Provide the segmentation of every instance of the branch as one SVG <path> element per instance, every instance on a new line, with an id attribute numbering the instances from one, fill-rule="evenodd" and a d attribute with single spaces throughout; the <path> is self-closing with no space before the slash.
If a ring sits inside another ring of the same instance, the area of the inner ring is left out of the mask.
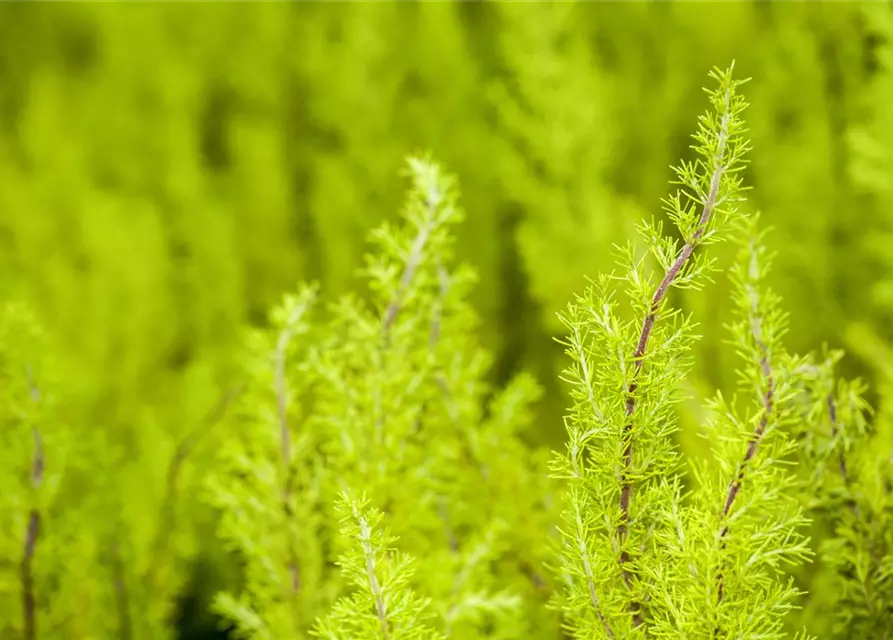
<path id="1" fill-rule="evenodd" d="M 361 535 L 361 544 L 364 552 L 366 564 L 366 572 L 371 592 L 375 602 L 377 616 L 380 623 L 384 640 L 387 640 L 389 636 L 388 629 L 387 612 L 380 586 L 378 579 L 375 573 L 375 562 L 374 551 L 371 544 L 371 530 L 365 517 L 354 510 L 355 515 L 358 519 L 360 525 Z"/>
<path id="2" fill-rule="evenodd" d="M 626 445 L 624 452 L 625 468 L 622 474 L 622 483 L 620 501 L 621 519 L 617 532 L 621 545 L 625 542 L 628 532 L 629 516 L 632 498 L 632 483 L 629 476 L 632 465 L 632 452 L 633 418 L 635 412 L 636 400 L 635 394 L 638 389 L 638 377 L 643 365 L 649 340 L 660 308 L 670 288 L 694 252 L 704 235 L 711 218 L 716 208 L 722 178 L 727 166 L 723 161 L 728 138 L 728 130 L 731 117 L 731 90 L 726 90 L 724 98 L 725 110 L 721 120 L 709 191 L 703 202 L 703 207 L 694 233 L 681 250 L 661 281 L 653 296 L 650 309 L 643 322 L 634 357 L 634 371 L 627 388 L 626 413 L 628 420 L 624 430 Z M 620 556 L 620 563 L 623 570 L 623 578 L 628 588 L 632 588 L 634 574 L 627 566 L 630 560 L 628 552 L 624 550 Z M 642 623 L 642 614 L 638 609 L 634 615 L 636 627 Z"/>
<path id="3" fill-rule="evenodd" d="M 830 393 L 827 398 L 827 405 L 832 434 L 832 438 L 836 438 L 840 430 L 836 402 L 833 393 Z M 842 449 L 839 454 L 839 468 L 843 479 L 846 486 L 849 487 L 850 481 L 845 454 Z"/>
<path id="4" fill-rule="evenodd" d="M 587 547 L 582 519 L 579 510 L 579 505 L 575 505 L 575 521 L 577 532 L 577 538 L 582 559 L 591 603 L 594 611 L 602 624 L 607 635 L 613 639 L 615 635 L 603 613 L 601 607 L 596 590 L 594 576 L 589 556 L 588 545 Z"/>
<path id="5" fill-rule="evenodd" d="M 589 404 L 592 410 L 593 416 L 596 422 L 600 422 L 604 421 L 604 416 L 595 398 L 591 374 L 583 344 L 578 327 L 573 327 L 574 341 L 573 345 L 577 352 L 581 373 L 581 377 L 586 384 L 587 398 Z"/>
<path id="6" fill-rule="evenodd" d="M 38 506 L 32 506 L 29 512 L 20 567 L 21 592 L 23 623 L 23 640 L 36 640 L 36 597 L 34 584 L 33 567 L 34 558 L 41 527 L 41 515 Z M 40 489 L 44 477 L 45 458 L 42 440 L 39 429 L 35 425 L 32 429 L 34 445 L 34 452 L 32 460 L 30 479 L 31 486 L 35 493 Z M 32 379 L 30 368 L 26 367 L 26 371 L 31 399 L 37 405 L 40 401 L 40 391 Z"/>
<path id="7" fill-rule="evenodd" d="M 382 333 L 386 336 L 401 310 L 406 293 L 410 286 L 423 257 L 423 253 L 435 225 L 434 215 L 440 203 L 441 196 L 437 191 L 429 193 L 426 201 L 428 214 L 428 218 L 422 226 L 414 240 L 398 286 L 397 290 L 388 305 L 382 320 Z"/>
<path id="8" fill-rule="evenodd" d="M 288 387 L 285 373 L 288 347 L 294 335 L 294 326 L 308 309 L 308 303 L 296 306 L 278 337 L 275 355 L 275 373 L 274 388 L 276 396 L 279 427 L 283 478 L 282 499 L 282 509 L 287 522 L 293 517 L 291 505 L 293 480 L 291 438 L 287 415 L 288 401 Z M 301 584 L 296 552 L 289 536 L 288 544 L 289 562 L 288 570 L 291 578 L 291 591 L 292 595 L 298 594 Z"/>
<path id="9" fill-rule="evenodd" d="M 739 493 L 744 480 L 747 466 L 756 454 L 759 445 L 766 431 L 770 419 L 775 409 L 775 383 L 768 350 L 764 341 L 762 329 L 762 317 L 757 315 L 758 305 L 758 299 L 756 291 L 751 287 L 747 287 L 752 303 L 753 315 L 751 319 L 751 333 L 755 344 L 761 355 L 759 364 L 762 378 L 766 385 L 766 390 L 762 398 L 762 410 L 759 422 L 750 440 L 736 477 L 730 483 L 725 500 L 721 518 L 721 522 L 726 520 Z M 722 602 L 724 584 L 722 570 L 717 577 L 718 601 Z M 729 527 L 726 523 L 720 531 L 721 550 L 726 548 L 726 541 L 729 531 Z"/>
<path id="10" fill-rule="evenodd" d="M 842 445 L 839 452 L 838 462 L 839 468 L 847 493 L 847 503 L 850 509 L 857 518 L 861 520 L 862 516 L 861 509 L 852 492 L 852 481 L 849 474 L 845 451 Z M 840 425 L 835 397 L 832 392 L 827 395 L 827 405 L 829 418 L 831 426 L 832 439 L 836 438 L 840 432 Z"/>
<path id="11" fill-rule="evenodd" d="M 37 507 L 32 507 L 29 513 L 20 571 L 22 588 L 21 593 L 23 609 L 23 640 L 36 640 L 36 601 L 33 574 L 33 564 L 41 523 L 41 515 Z M 33 489 L 38 489 L 42 480 L 44 459 L 39 431 L 35 428 L 33 432 L 35 444 L 35 452 L 32 465 L 31 482 Z"/>

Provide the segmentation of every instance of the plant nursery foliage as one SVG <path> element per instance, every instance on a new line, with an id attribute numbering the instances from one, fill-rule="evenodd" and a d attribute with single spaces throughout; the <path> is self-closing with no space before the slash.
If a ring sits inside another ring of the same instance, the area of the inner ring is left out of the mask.
<path id="1" fill-rule="evenodd" d="M 360 3 L 339 11 L 324 3 L 215 5 L 15 5 L 0 7 L 0 255 L 9 276 L 0 288 L 0 640 L 173 640 L 204 632 L 239 640 L 879 639 L 893 637 L 893 370 L 890 275 L 893 18 L 888 5 L 813 3 Z M 739 64 L 710 72 L 706 103 L 696 90 L 703 58 L 727 59 L 738 50 Z M 402 184 L 393 171 L 407 149 L 432 148 L 403 160 Z"/>
<path id="2" fill-rule="evenodd" d="M 525 603 L 543 599 L 545 548 L 537 534 L 550 531 L 545 456 L 525 445 L 520 436 L 530 419 L 539 388 L 523 374 L 502 389 L 491 389 L 484 378 L 489 364 L 475 337 L 476 321 L 466 301 L 471 272 L 452 264 L 452 226 L 462 219 L 453 179 L 429 161 L 413 157 L 407 166 L 412 184 L 399 226 L 385 225 L 372 235 L 375 248 L 364 271 L 369 290 L 365 297 L 347 296 L 325 307 L 314 288 L 305 288 L 274 310 L 269 330 L 255 332 L 246 345 L 246 366 L 252 375 L 206 488 L 211 502 L 222 511 L 220 534 L 244 566 L 244 586 L 218 595 L 214 607 L 234 624 L 236 636 L 252 638 L 311 637 L 521 637 L 544 632 L 552 616 L 542 607 L 528 608 Z M 332 606 L 332 613 L 320 623 L 316 619 Z"/>

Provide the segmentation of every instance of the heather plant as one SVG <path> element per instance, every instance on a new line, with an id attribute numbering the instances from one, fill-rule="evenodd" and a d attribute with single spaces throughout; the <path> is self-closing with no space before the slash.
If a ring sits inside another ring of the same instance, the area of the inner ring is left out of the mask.
<path id="1" fill-rule="evenodd" d="M 664 201 L 679 238 L 666 237 L 659 220 L 640 225 L 641 241 L 619 249 L 623 272 L 599 275 L 560 317 L 569 332 L 564 344 L 571 361 L 564 375 L 574 404 L 566 419 L 568 446 L 550 465 L 561 491 L 547 481 L 542 456 L 519 437 L 537 386 L 525 375 L 495 393 L 483 383 L 488 361 L 474 339 L 476 320 L 465 300 L 474 275 L 452 265 L 450 227 L 461 219 L 454 180 L 431 161 L 414 158 L 407 163 L 411 184 L 399 228 L 386 224 L 371 236 L 375 247 L 363 272 L 370 291 L 323 305 L 316 287 L 304 287 L 274 311 L 269 328 L 254 332 L 246 345 L 246 371 L 251 382 L 207 486 L 209 498 L 222 512 L 220 534 L 244 566 L 242 590 L 220 593 L 215 604 L 241 637 L 472 638 L 556 637 L 557 622 L 543 607 L 548 596 L 570 634 L 580 638 L 784 638 L 804 597 L 796 571 L 815 554 L 808 538 L 810 519 L 827 510 L 830 532 L 818 550 L 825 580 L 839 580 L 849 606 L 835 624 L 861 629 L 862 610 L 878 612 L 887 578 L 883 535 L 851 518 L 863 511 L 854 495 L 843 499 L 851 516 L 839 512 L 841 490 L 826 489 L 830 459 L 843 471 L 867 430 L 859 385 L 832 382 L 833 353 L 822 363 L 788 354 L 783 342 L 788 322 L 779 297 L 767 284 L 771 259 L 758 216 L 742 212 L 744 155 L 750 150 L 742 117 L 746 106 L 731 70 L 712 72 L 711 111 L 700 118 L 693 159 L 675 169 L 679 190 Z M 671 305 L 676 289 L 701 290 L 715 270 L 710 247 L 731 237 L 740 250 L 729 276 L 734 294 L 728 308 L 730 342 L 739 356 L 737 389 L 705 402 L 701 432 L 709 455 L 684 458 L 676 445 L 677 409 L 697 346 L 696 319 Z M 869 547 L 880 553 L 850 566 Z M 842 471 L 844 488 L 854 480 Z"/>
<path id="2" fill-rule="evenodd" d="M 865 384 L 842 380 L 842 353 L 831 349 L 801 357 L 789 351 L 788 316 L 771 283 L 777 281 L 762 221 L 744 201 L 748 137 L 741 86 L 730 70 L 714 70 L 709 110 L 699 121 L 690 158 L 674 169 L 677 191 L 618 253 L 617 271 L 599 274 L 559 317 L 566 334 L 567 447 L 549 460 L 531 429 L 542 390 L 531 375 L 493 366 L 478 337 L 501 329 L 472 310 L 476 272 L 455 259 L 458 224 L 464 219 L 456 179 L 427 157 L 411 157 L 405 165 L 409 186 L 399 218 L 374 230 L 358 290 L 336 298 L 351 262 L 340 259 L 329 283 L 301 285 L 243 333 L 237 354 L 216 359 L 210 307 L 191 307 L 183 326 L 154 351 L 116 353 L 110 342 L 85 342 L 59 366 L 35 316 L 12 304 L 0 313 L 0 487 L 0 634 L 4 638 L 168 638 L 188 562 L 199 551 L 213 555 L 213 540 L 200 538 L 200 522 L 212 510 L 217 540 L 239 574 L 216 589 L 211 608 L 231 637 L 364 639 L 677 638 L 887 637 L 893 624 L 893 457 L 890 380 L 879 386 L 877 413 L 869 411 Z M 436 9 L 366 8 L 344 25 L 343 64 L 363 82 L 339 79 L 342 114 L 314 95 L 316 164 L 271 142 L 276 127 L 314 128 L 243 71 L 230 80 L 255 97 L 249 114 L 219 115 L 232 129 L 207 133 L 202 152 L 239 199 L 255 203 L 279 221 L 257 237 L 199 207 L 171 235 L 179 303 L 202 291 L 197 272 L 227 262 L 220 239 L 248 244 L 258 272 L 273 270 L 286 201 L 308 199 L 326 216 L 324 253 L 344 257 L 351 242 L 337 235 L 357 209 L 376 209 L 389 198 L 370 181 L 325 203 L 330 188 L 284 195 L 285 171 L 258 168 L 282 155 L 302 180 L 315 171 L 323 185 L 345 182 L 372 157 L 394 155 L 397 139 L 382 148 L 363 126 L 388 134 L 393 114 L 381 111 L 330 140 L 339 118 L 350 118 L 371 86 L 369 70 L 387 65 L 389 103 L 417 81 L 414 63 L 396 55 L 364 20 L 442 22 L 458 34 L 474 16 L 500 20 L 500 76 L 485 100 L 498 142 L 481 133 L 479 163 L 492 162 L 518 216 L 499 246 L 513 246 L 515 230 L 533 296 L 520 310 L 548 311 L 588 269 L 601 269 L 609 256 L 589 250 L 623 237 L 637 205 L 628 206 L 618 153 L 632 134 L 616 132 L 597 149 L 586 143 L 611 122 L 611 109 L 582 107 L 577 97 L 621 87 L 593 47 L 577 5 L 529 10 L 497 5 L 459 10 L 445 3 Z M 103 179 L 131 192 L 161 190 L 169 207 L 189 209 L 200 194 L 180 183 L 186 163 L 156 185 L 140 185 L 141 172 L 106 166 Z M 152 407 L 114 392 L 95 401 L 76 364 L 95 360 L 117 365 L 116 389 L 152 388 Z M 127 291 L 119 297 L 97 296 L 118 314 L 136 290 L 110 276 L 131 258 L 124 241 L 88 271 L 97 291 Z M 873 174 L 871 131 L 885 127 L 879 110 L 854 142 L 868 198 L 884 201 L 887 183 Z M 322 51 L 339 21 L 319 5 L 301 26 Z M 291 63 L 299 72 L 296 94 L 328 81 L 310 58 Z M 242 279 L 224 280 L 220 312 L 234 324 Z M 96 218 L 83 225 L 89 240 L 120 205 L 106 193 Z M 149 264 L 165 251 L 153 217 L 145 215 Z M 152 314 L 130 313 L 114 336 L 139 333 Z M 405 109 L 433 132 L 428 95 Z M 47 105 L 66 91 L 43 77 L 33 81 Z M 704 362 L 715 365 L 708 382 L 736 381 L 702 399 Z M 477 196 L 497 219 L 506 212 L 500 195 Z M 88 178 L 74 176 L 71 186 L 78 202 L 95 188 Z M 240 381 L 214 399 L 223 370 L 232 367 Z M 529 318 L 503 318 L 515 346 Z M 166 358 L 173 371 L 149 377 L 150 362 Z M 601 221 L 594 210 L 621 204 L 622 215 Z M 726 280 L 715 275 L 733 249 L 738 254 Z M 224 89 L 210 112 L 236 109 Z M 708 357 L 722 339 L 736 360 Z M 701 438 L 702 448 L 681 446 L 685 429 Z M 52 147 L 49 136 L 31 141 L 31 154 Z M 1 174 L 34 179 L 20 167 L 0 167 Z M 259 289 L 250 295 L 253 312 L 270 296 Z M 294 276 L 320 267 L 311 254 Z M 373 52 L 359 68 L 352 47 Z M 62 162 L 51 171 L 67 176 L 74 164 Z M 873 332 L 848 334 L 864 347 Z M 277 114 L 273 124 L 253 119 L 266 111 Z M 463 97 L 472 93 L 471 73 L 461 83 Z M 650 184 L 658 171 L 634 173 Z M 106 418 L 88 430 L 86 415 Z M 145 300 L 159 316 L 168 307 Z"/>
<path id="3" fill-rule="evenodd" d="M 814 595 L 808 607 L 813 627 L 823 630 L 822 637 L 837 638 L 867 637 L 889 638 L 891 611 L 891 541 L 890 530 L 893 453 L 886 396 L 875 419 L 869 422 L 871 409 L 863 398 L 867 390 L 862 380 L 842 380 L 835 371 L 844 353 L 826 349 L 822 355 L 804 363 L 806 382 L 803 386 L 801 411 L 805 413 L 810 427 L 801 437 L 801 461 L 808 473 L 809 491 L 802 497 L 820 533 Z"/>
<path id="4" fill-rule="evenodd" d="M 381 527 L 382 512 L 369 508 L 366 498 L 352 499 L 344 493 L 337 505 L 342 524 L 342 535 L 351 540 L 352 552 L 345 553 L 339 561 L 349 582 L 356 589 L 351 596 L 340 599 L 315 630 L 315 635 L 333 640 L 356 638 L 383 638 L 423 640 L 436 640 L 443 637 L 426 624 L 431 616 L 428 600 L 419 599 L 407 585 L 413 574 L 413 559 L 393 552 L 392 545 L 397 540 Z"/>
<path id="5" fill-rule="evenodd" d="M 369 285 L 368 295 L 347 295 L 321 309 L 315 288 L 305 288 L 274 311 L 269 328 L 252 333 L 245 346 L 245 370 L 250 380 L 206 488 L 210 502 L 221 511 L 220 536 L 244 566 L 242 589 L 220 593 L 214 606 L 244 638 L 306 637 L 329 605 L 335 608 L 316 631 L 327 637 L 412 637 L 421 600 L 409 595 L 415 589 L 429 600 L 430 632 L 449 637 L 515 637 L 542 630 L 550 615 L 522 604 L 546 590 L 539 533 L 547 529 L 548 495 L 543 455 L 529 449 L 519 437 L 539 390 L 530 377 L 521 374 L 502 390 L 491 390 L 484 380 L 489 361 L 475 340 L 476 320 L 466 300 L 473 277 L 468 268 L 452 266 L 450 227 L 461 219 L 454 180 L 431 161 L 413 157 L 407 165 L 411 183 L 399 228 L 387 223 L 371 236 L 376 248 L 363 272 Z M 417 558 L 413 575 L 390 553 L 388 530 L 399 536 L 401 551 Z M 331 570 L 337 557 L 344 574 Z M 361 490 L 368 498 L 345 499 Z M 361 589 L 336 600 L 345 589 Z"/>
<path id="6" fill-rule="evenodd" d="M 61 576 L 61 564 L 75 544 L 68 526 L 72 520 L 59 505 L 59 497 L 70 466 L 71 441 L 56 409 L 56 394 L 53 365 L 41 340 L 42 336 L 33 316 L 22 305 L 8 305 L 3 310 L 0 337 L 2 348 L 2 377 L 6 394 L 2 412 L 2 445 L 7 461 L 2 468 L 4 489 L 0 509 L 0 539 L 3 568 L 0 580 L 0 626 L 4 636 L 35 640 L 41 634 L 54 632 L 44 626 L 38 627 L 38 618 L 49 621 L 49 626 L 65 615 L 65 609 L 71 604 L 63 590 L 53 587 Z"/>
<path id="7" fill-rule="evenodd" d="M 621 251 L 623 273 L 600 276 L 561 316 L 570 334 L 565 343 L 571 363 L 565 373 L 574 403 L 568 421 L 568 450 L 556 458 L 552 473 L 565 481 L 558 569 L 566 582 L 560 602 L 569 629 L 577 638 L 782 637 L 783 619 L 797 593 L 783 569 L 809 555 L 800 529 L 804 519 L 791 491 L 796 480 L 784 463 L 794 443 L 785 430 L 790 424 L 795 365 L 779 343 L 786 326 L 776 297 L 762 285 L 766 267 L 759 235 L 737 209 L 744 189 L 740 175 L 749 146 L 741 116 L 746 105 L 730 70 L 712 72 L 718 86 L 710 92 L 712 110 L 702 117 L 695 138 L 696 159 L 675 169 L 679 190 L 664 203 L 682 241 L 664 236 L 659 222 L 644 223 L 639 230 L 657 267 L 655 271 L 631 244 Z M 736 347 L 744 361 L 738 369 L 744 397 L 727 400 L 720 394 L 710 403 L 706 428 L 712 447 L 711 458 L 687 468 L 672 439 L 677 428 L 674 407 L 680 400 L 679 381 L 691 367 L 695 320 L 669 304 L 671 288 L 701 289 L 714 263 L 704 250 L 737 228 L 744 247 L 739 265 L 733 272 L 735 320 L 731 327 Z"/>
<path id="8" fill-rule="evenodd" d="M 158 639 L 171 637 L 170 619 L 176 594 L 182 587 L 182 543 L 180 539 L 183 501 L 177 490 L 178 479 L 194 444 L 189 437 L 162 466 L 167 481 L 157 511 L 146 511 L 141 500 L 126 501 L 128 496 L 143 496 L 132 479 L 136 469 L 125 443 L 109 442 L 100 429 L 84 433 L 68 421 L 72 404 L 67 384 L 70 376 L 53 356 L 50 339 L 26 304 L 8 303 L 0 312 L 0 364 L 5 393 L 0 420 L 3 456 L 0 521 L 0 637 L 29 640 L 109 637 Z"/>

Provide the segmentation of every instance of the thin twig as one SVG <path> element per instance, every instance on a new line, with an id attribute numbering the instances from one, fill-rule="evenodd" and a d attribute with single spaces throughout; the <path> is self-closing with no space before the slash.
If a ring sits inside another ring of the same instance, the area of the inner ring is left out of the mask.
<path id="1" fill-rule="evenodd" d="M 283 478 L 282 497 L 282 508 L 286 521 L 290 521 L 293 515 L 291 503 L 294 477 L 292 464 L 291 437 L 287 414 L 289 393 L 286 375 L 287 351 L 294 334 L 294 326 L 308 309 L 305 303 L 295 308 L 278 338 L 275 354 L 275 372 L 274 389 L 276 396 L 280 438 L 280 446 Z M 288 543 L 290 585 L 291 595 L 295 596 L 300 591 L 301 581 L 296 551 L 289 534 Z"/>
<path id="2" fill-rule="evenodd" d="M 695 232 L 683 247 L 661 281 L 654 294 L 649 311 L 644 320 L 634 356 L 634 371 L 627 388 L 626 413 L 628 421 L 624 429 L 626 444 L 624 451 L 625 468 L 622 474 L 622 481 L 620 501 L 621 521 L 616 532 L 622 545 L 625 541 L 628 533 L 629 519 L 632 497 L 632 482 L 629 476 L 632 466 L 632 451 L 633 419 L 636 403 L 635 395 L 638 389 L 638 377 L 642 368 L 649 340 L 660 308 L 670 288 L 696 249 L 705 233 L 710 220 L 716 208 L 722 177 L 726 169 L 723 159 L 727 143 L 729 122 L 731 117 L 731 91 L 727 90 L 725 96 L 725 112 L 721 119 L 716 152 L 714 159 L 715 166 L 711 175 L 710 186 Z M 628 564 L 630 559 L 627 550 L 622 550 L 620 560 L 624 582 L 631 590 L 634 580 L 634 575 Z M 643 623 L 642 612 L 635 606 L 634 623 L 637 627 Z"/>
<path id="3" fill-rule="evenodd" d="M 33 564 L 41 528 L 41 514 L 37 506 L 32 506 L 29 512 L 20 567 L 22 609 L 23 621 L 23 640 L 36 640 L 37 629 L 36 616 L 36 598 L 33 571 Z M 32 490 L 36 493 L 40 489 L 43 480 L 45 464 L 45 457 L 41 435 L 38 426 L 33 426 L 32 431 L 34 450 L 31 467 L 30 480 Z M 30 368 L 26 366 L 26 376 L 28 380 L 30 398 L 37 405 L 40 401 L 40 390 L 33 381 Z"/>
<path id="4" fill-rule="evenodd" d="M 376 607 L 376 614 L 380 623 L 383 636 L 383 640 L 387 640 L 389 636 L 387 611 L 380 585 L 375 570 L 375 562 L 374 551 L 371 544 L 371 529 L 366 519 L 355 511 L 355 515 L 358 519 L 361 530 L 361 542 L 364 552 L 366 563 L 366 569 L 367 577 Z"/>
<path id="5" fill-rule="evenodd" d="M 846 454 L 841 443 L 841 445 L 838 456 L 838 465 L 847 493 L 847 504 L 856 517 L 861 520 L 861 510 L 851 491 L 852 487 L 852 482 L 849 473 L 846 458 Z M 831 425 L 832 439 L 836 439 L 840 431 L 840 425 L 835 397 L 834 398 L 833 392 L 828 394 L 826 402 L 828 411 L 829 419 Z"/>
<path id="6" fill-rule="evenodd" d="M 424 252 L 434 228 L 436 211 L 440 203 L 440 194 L 436 192 L 428 193 L 427 202 L 427 218 L 419 230 L 414 240 L 397 288 L 382 315 L 379 348 L 375 355 L 375 365 L 380 369 L 384 368 L 383 360 L 390 343 L 390 331 L 402 308 L 406 294 L 422 261 Z M 381 407 L 381 389 L 380 385 L 374 389 L 372 414 L 376 442 L 382 443 L 384 436 L 384 427 L 386 416 Z M 435 332 L 439 333 L 439 318 L 435 317 L 430 340 L 436 340 Z"/>
<path id="7" fill-rule="evenodd" d="M 579 546 L 579 550 L 583 559 L 584 571 L 589 592 L 591 604 L 596 615 L 602 624 L 607 635 L 612 639 L 616 636 L 603 613 L 599 599 L 596 592 L 594 575 L 589 556 L 589 552 L 583 528 L 582 518 L 578 510 L 575 516 L 575 520 L 577 531 L 577 538 Z"/>
<path id="8" fill-rule="evenodd" d="M 33 563 L 41 525 L 41 515 L 37 507 L 32 507 L 29 513 L 23 552 L 20 568 L 22 589 L 23 619 L 23 640 L 36 640 L 36 600 L 33 575 Z M 38 429 L 33 430 L 35 443 L 35 453 L 33 461 L 31 479 L 32 485 L 36 490 L 39 486 L 42 478 L 43 454 Z"/>
<path id="9" fill-rule="evenodd" d="M 750 439 L 743 460 L 739 466 L 737 475 L 729 484 L 720 521 L 725 522 L 741 489 L 745 476 L 747 467 L 756 454 L 759 445 L 767 429 L 770 420 L 775 410 L 775 382 L 768 349 L 765 344 L 762 329 L 762 317 L 758 315 L 758 297 L 756 291 L 748 286 L 748 291 L 752 304 L 751 334 L 755 344 L 760 353 L 760 370 L 766 389 L 762 397 L 762 409 L 759 422 Z M 722 601 L 724 593 L 724 581 L 723 572 L 719 571 L 717 578 L 718 602 Z M 720 532 L 721 549 L 726 549 L 726 539 L 730 529 L 726 522 Z"/>
<path id="10" fill-rule="evenodd" d="M 435 225 L 435 216 L 437 208 L 440 204 L 441 198 L 440 193 L 429 193 L 426 201 L 428 217 L 420 229 L 414 240 L 397 289 L 387 307 L 382 320 L 382 334 L 386 336 L 397 317 L 402 307 L 405 295 L 411 284 L 416 272 L 422 261 L 425 249 Z"/>

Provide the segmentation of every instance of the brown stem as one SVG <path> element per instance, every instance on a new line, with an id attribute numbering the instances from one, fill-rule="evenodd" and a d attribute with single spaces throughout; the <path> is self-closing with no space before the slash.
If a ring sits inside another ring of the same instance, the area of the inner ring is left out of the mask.
<path id="1" fill-rule="evenodd" d="M 839 453 L 838 462 L 840 472 L 845 486 L 848 491 L 847 500 L 847 504 L 856 517 L 861 520 L 862 516 L 859 505 L 850 491 L 852 487 L 852 482 L 849 473 L 846 458 L 846 454 L 841 445 Z M 836 438 L 840 431 L 840 426 L 837 409 L 837 405 L 833 393 L 829 393 L 827 397 L 827 405 L 832 434 L 832 438 Z"/>
<path id="2" fill-rule="evenodd" d="M 32 508 L 29 515 L 22 559 L 20 567 L 21 583 L 21 594 L 23 610 L 23 640 L 36 640 L 36 602 L 33 575 L 33 561 L 40 529 L 41 518 L 37 508 Z"/>
<path id="3" fill-rule="evenodd" d="M 723 159 L 727 143 L 730 114 L 730 91 L 725 96 L 726 111 L 722 117 L 710 185 L 695 232 L 683 247 L 667 271 L 654 293 L 649 311 L 644 320 L 634 356 L 634 371 L 627 389 L 626 409 L 627 422 L 624 428 L 625 449 L 620 501 L 621 520 L 616 530 L 621 546 L 627 538 L 633 486 L 629 476 L 632 466 L 632 453 L 633 423 L 639 374 L 643 366 L 649 340 L 661 306 L 670 288 L 694 252 L 704 235 L 717 204 L 722 177 L 726 168 Z M 629 567 L 629 553 L 624 549 L 620 555 L 623 579 L 628 588 L 632 588 L 634 580 L 633 572 Z M 643 621 L 641 610 L 634 606 L 634 624 L 639 627 Z"/>
<path id="4" fill-rule="evenodd" d="M 33 571 L 34 560 L 41 528 L 41 513 L 36 505 L 30 508 L 26 529 L 20 568 L 21 593 L 23 624 L 23 640 L 35 640 L 37 632 L 37 610 Z M 45 464 L 45 457 L 41 435 L 39 430 L 36 426 L 31 430 L 34 444 L 34 452 L 32 460 L 30 478 L 31 487 L 35 493 L 40 489 L 43 480 Z M 26 368 L 30 394 L 32 401 L 36 404 L 40 402 L 40 391 L 32 379 L 30 368 Z"/>
<path id="5" fill-rule="evenodd" d="M 762 410 L 759 422 L 750 439 L 743 460 L 739 466 L 737 475 L 729 484 L 722 512 L 721 522 L 725 522 L 741 489 L 745 476 L 747 467 L 756 454 L 759 445 L 764 435 L 775 408 L 775 382 L 772 370 L 769 353 L 763 338 L 761 317 L 757 315 L 757 293 L 750 288 L 750 295 L 752 302 L 754 314 L 751 321 L 751 331 L 754 342 L 760 353 L 760 367 L 761 375 L 766 385 L 766 390 L 762 398 Z M 723 597 L 724 581 L 722 569 L 717 577 L 718 602 L 722 602 Z M 724 524 L 720 532 L 720 539 L 721 549 L 725 549 L 729 528 L 728 524 Z"/>

